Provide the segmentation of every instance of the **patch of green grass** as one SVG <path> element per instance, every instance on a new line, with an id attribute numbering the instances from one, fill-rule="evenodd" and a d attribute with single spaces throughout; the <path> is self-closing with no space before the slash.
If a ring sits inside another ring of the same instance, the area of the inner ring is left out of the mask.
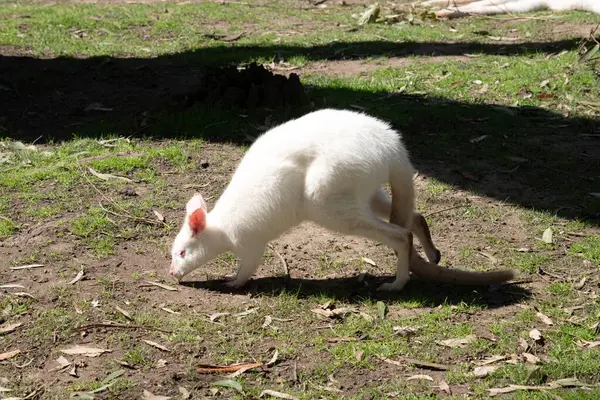
<path id="1" fill-rule="evenodd" d="M 114 226 L 111 221 L 107 217 L 105 211 L 98 207 L 89 207 L 87 212 L 82 216 L 71 221 L 69 228 L 75 235 L 85 238 L 103 231 L 110 231 Z"/>
<path id="2" fill-rule="evenodd" d="M 136 346 L 136 347 L 128 351 L 123 354 L 123 361 L 124 361 L 133 366 L 150 366 L 153 364 L 151 360 L 148 359 L 148 356 L 145 348 L 141 346 Z"/>
<path id="3" fill-rule="evenodd" d="M 570 249 L 570 253 L 579 255 L 588 260 L 596 264 L 600 264 L 600 235 L 596 234 L 585 238 L 583 241 L 573 244 Z"/>
<path id="4" fill-rule="evenodd" d="M 31 216 L 42 219 L 54 216 L 60 214 L 62 210 L 60 205 L 53 205 L 49 206 L 44 206 L 26 209 L 24 213 Z"/>
<path id="5" fill-rule="evenodd" d="M 15 231 L 17 227 L 15 223 L 7 217 L 1 216 L 0 214 L 0 238 L 5 238 L 11 236 Z"/>
<path id="6" fill-rule="evenodd" d="M 115 253 L 115 244 L 116 246 L 115 240 L 111 237 L 106 237 L 95 240 L 92 240 L 91 244 L 91 249 L 93 253 L 96 258 L 101 259 Z"/>
<path id="7" fill-rule="evenodd" d="M 512 267 L 525 272 L 536 273 L 539 267 L 545 266 L 545 263 L 550 262 L 550 258 L 547 254 L 527 252 L 529 253 L 518 253 L 514 254 L 510 260 Z"/>
<path id="8" fill-rule="evenodd" d="M 99 172 L 113 172 L 128 173 L 136 169 L 148 168 L 149 164 L 147 158 L 139 156 L 130 156 L 126 157 L 120 156 L 113 156 L 97 160 L 93 160 L 90 162 L 90 166 Z"/>
<path id="9" fill-rule="evenodd" d="M 0 310 L 2 310 L 9 316 L 13 316 L 22 314 L 27 313 L 30 309 L 34 300 L 30 298 L 10 297 L 3 297 L 0 301 Z"/>
<path id="10" fill-rule="evenodd" d="M 563 297 L 570 297 L 573 292 L 573 286 L 571 283 L 563 282 L 556 282 L 552 283 L 546 287 L 546 291 L 553 295 Z"/>
<path id="11" fill-rule="evenodd" d="M 439 181 L 433 178 L 429 178 L 428 180 L 427 178 L 427 192 L 432 199 L 436 199 L 440 197 L 444 192 L 450 189 L 450 186 Z"/>

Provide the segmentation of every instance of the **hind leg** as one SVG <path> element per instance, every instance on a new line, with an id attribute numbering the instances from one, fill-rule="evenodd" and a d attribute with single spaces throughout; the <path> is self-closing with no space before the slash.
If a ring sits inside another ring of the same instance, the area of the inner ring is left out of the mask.
<path id="1" fill-rule="evenodd" d="M 429 261 L 436 264 L 440 262 L 441 255 L 439 251 L 435 246 L 432 240 L 428 225 L 425 219 L 420 213 L 415 211 L 412 219 L 411 230 L 415 235 L 423 247 Z M 374 215 L 386 221 L 390 219 L 392 208 L 392 203 L 389 196 L 380 188 L 372 197 L 370 201 L 370 207 Z"/>
<path id="2" fill-rule="evenodd" d="M 334 209 L 329 210 L 325 208 L 320 210 L 313 220 L 328 229 L 345 234 L 359 236 L 387 245 L 395 251 L 398 257 L 396 272 L 396 278 L 394 282 L 381 285 L 378 290 L 392 290 L 397 291 L 401 290 L 410 278 L 409 265 L 411 256 L 413 236 L 411 232 L 402 226 L 393 224 L 382 220 L 373 215 L 369 207 L 362 206 L 355 203 L 342 210 L 338 209 L 341 203 L 332 201 L 325 204 L 334 204 Z"/>

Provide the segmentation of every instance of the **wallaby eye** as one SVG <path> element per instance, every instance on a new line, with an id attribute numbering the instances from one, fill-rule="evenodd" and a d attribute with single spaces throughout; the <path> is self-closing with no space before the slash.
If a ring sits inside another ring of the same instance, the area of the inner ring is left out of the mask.
<path id="1" fill-rule="evenodd" d="M 181 250 L 179 253 L 179 255 L 181 258 L 185 257 L 185 250 Z"/>

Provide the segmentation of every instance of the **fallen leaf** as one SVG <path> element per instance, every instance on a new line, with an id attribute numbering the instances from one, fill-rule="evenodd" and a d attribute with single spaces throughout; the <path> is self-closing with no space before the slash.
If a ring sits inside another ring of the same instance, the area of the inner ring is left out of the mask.
<path id="1" fill-rule="evenodd" d="M 100 307 L 100 301 L 98 300 L 93 300 L 91 303 L 92 307 L 96 308 Z"/>
<path id="2" fill-rule="evenodd" d="M 359 314 L 362 318 L 363 317 L 366 321 L 371 322 L 375 319 L 372 316 L 366 313 L 361 311 Z"/>
<path id="3" fill-rule="evenodd" d="M 252 308 L 245 311 L 234 314 L 232 315 L 235 317 L 244 317 L 249 315 L 258 311 L 258 307 L 254 308 Z"/>
<path id="4" fill-rule="evenodd" d="M 451 85 L 451 87 L 455 87 L 457 86 L 465 83 L 465 81 L 459 81 L 451 83 L 450 87 Z"/>
<path id="5" fill-rule="evenodd" d="M 233 380 L 218 380 L 220 381 L 213 382 L 212 385 L 215 386 L 225 387 L 234 389 L 241 393 L 243 391 L 242 387 L 237 381 Z"/>
<path id="6" fill-rule="evenodd" d="M 550 244 L 553 243 L 553 232 L 551 228 L 549 226 L 544 232 L 542 236 L 542 240 L 546 243 Z"/>
<path id="7" fill-rule="evenodd" d="M 541 93 L 536 96 L 536 97 L 540 99 L 547 99 L 554 98 L 555 96 L 554 94 L 550 93 Z"/>
<path id="8" fill-rule="evenodd" d="M 170 309 L 166 307 L 161 307 L 161 309 L 171 314 L 177 315 L 181 315 L 181 313 Z"/>
<path id="9" fill-rule="evenodd" d="M 585 285 L 587 279 L 586 277 L 582 277 L 580 281 L 578 283 L 574 284 L 574 288 L 577 290 L 581 290 Z"/>
<path id="10" fill-rule="evenodd" d="M 474 80 L 473 83 L 477 85 L 481 85 L 484 83 L 480 80 Z"/>
<path id="11" fill-rule="evenodd" d="M 30 265 L 25 265 L 12 267 L 9 269 L 13 270 L 17 270 L 30 269 L 44 267 L 44 265 L 42 264 L 28 264 Z"/>
<path id="12" fill-rule="evenodd" d="M 311 311 L 315 313 L 328 318 L 332 318 L 343 317 L 345 314 L 350 313 L 358 312 L 357 308 L 351 307 L 342 307 L 340 308 L 336 308 L 332 310 L 327 309 L 325 310 L 321 308 L 312 309 Z"/>
<path id="13" fill-rule="evenodd" d="M 72 364 L 63 356 L 59 356 L 59 357 L 56 361 L 59 365 L 55 367 L 50 369 L 49 372 L 53 372 L 62 370 L 70 366 Z"/>
<path id="14" fill-rule="evenodd" d="M 355 354 L 355 358 L 357 362 L 360 362 L 362 359 L 364 355 L 364 351 L 362 350 L 356 350 Z"/>
<path id="15" fill-rule="evenodd" d="M 239 39 L 246 34 L 243 31 L 242 32 L 235 34 L 228 35 L 222 38 L 222 40 L 227 42 L 231 42 L 235 41 Z"/>
<path id="16" fill-rule="evenodd" d="M 118 180 L 128 182 L 132 182 L 132 180 L 128 178 L 114 175 L 110 174 L 100 173 L 90 167 L 88 167 L 88 169 L 93 175 L 102 180 L 108 181 L 112 179 L 113 180 Z"/>
<path id="17" fill-rule="evenodd" d="M 489 259 L 492 264 L 496 264 L 498 263 L 498 259 L 489 253 L 488 252 L 480 251 L 478 253 Z"/>
<path id="18" fill-rule="evenodd" d="M 155 395 L 147 390 L 143 390 L 143 394 L 142 399 L 145 400 L 167 400 L 171 399 L 171 397 L 158 395 Z"/>
<path id="19" fill-rule="evenodd" d="M 566 378 L 555 381 L 549 382 L 548 384 L 541 386 L 510 385 L 504 388 L 496 388 L 488 389 L 490 396 L 495 396 L 499 394 L 505 394 L 513 392 L 519 390 L 541 390 L 546 391 L 549 389 L 555 389 L 567 387 L 587 387 L 592 386 L 581 382 L 575 378 Z"/>
<path id="20" fill-rule="evenodd" d="M 265 328 L 269 326 L 272 322 L 272 317 L 268 315 L 266 317 L 265 315 L 265 320 L 262 326 L 262 328 Z"/>
<path id="21" fill-rule="evenodd" d="M 435 370 L 439 370 L 444 371 L 450 368 L 446 365 L 423 361 L 410 358 L 403 357 L 402 360 L 403 362 L 392 360 L 378 355 L 378 358 L 387 363 L 398 366 L 403 367 L 407 364 L 412 364 L 424 368 Z"/>
<path id="22" fill-rule="evenodd" d="M 289 400 L 298 400 L 298 398 L 288 394 L 272 390 L 266 389 L 261 392 L 259 396 L 261 398 L 266 395 L 273 397 Z"/>
<path id="23" fill-rule="evenodd" d="M 74 284 L 82 279 L 84 275 L 84 271 L 82 268 L 75 277 L 68 283 L 70 284 Z"/>
<path id="24" fill-rule="evenodd" d="M 544 314 L 540 312 L 537 312 L 536 315 L 541 321 L 547 325 L 551 326 L 553 325 L 553 321 L 547 316 Z"/>
<path id="25" fill-rule="evenodd" d="M 519 338 L 518 341 L 519 345 L 522 349 L 527 350 L 529 347 L 529 345 L 525 339 L 521 338 Z"/>
<path id="26" fill-rule="evenodd" d="M 529 337 L 537 342 L 537 341 L 541 341 L 543 338 L 542 334 L 541 333 L 539 330 L 534 328 L 529 333 Z"/>
<path id="27" fill-rule="evenodd" d="M 63 356 L 59 356 L 59 358 L 55 361 L 58 362 L 61 368 L 64 368 L 70 365 L 71 363 Z"/>
<path id="28" fill-rule="evenodd" d="M 159 212 L 155 210 L 153 210 L 153 212 L 157 218 L 159 222 L 165 222 L 165 217 Z"/>
<path id="29" fill-rule="evenodd" d="M 547 87 L 550 81 L 551 80 L 547 79 L 542 81 L 541 80 L 540 87 L 542 88 L 546 87 L 546 85 Z"/>
<path id="30" fill-rule="evenodd" d="M 484 377 L 495 371 L 500 367 L 498 366 L 486 365 L 488 366 L 484 366 L 476 367 L 473 372 L 473 376 L 478 377 Z"/>
<path id="31" fill-rule="evenodd" d="M 166 352 L 170 352 L 170 350 L 166 347 L 158 343 L 148 340 L 142 339 L 142 341 L 149 345 L 164 351 Z"/>
<path id="32" fill-rule="evenodd" d="M 179 386 L 178 388 L 180 395 L 181 393 L 181 398 L 182 400 L 186 400 L 190 398 L 190 394 L 188 390 L 185 388 L 181 386 Z"/>
<path id="33" fill-rule="evenodd" d="M 4 353 L 0 353 L 0 361 L 9 359 L 21 353 L 21 351 L 20 349 L 16 349 L 16 350 L 9 351 Z"/>
<path id="34" fill-rule="evenodd" d="M 417 374 L 419 375 L 413 375 L 405 379 L 409 381 L 412 380 L 427 380 L 432 381 L 434 380 L 431 376 L 422 374 Z"/>
<path id="35" fill-rule="evenodd" d="M 370 23 L 374 23 L 377 19 L 381 10 L 380 6 L 377 4 L 373 4 L 362 14 L 358 21 L 358 25 L 364 25 Z"/>
<path id="36" fill-rule="evenodd" d="M 0 335 L 11 333 L 15 331 L 18 328 L 24 324 L 22 323 L 14 323 L 16 324 L 8 325 L 2 325 L 0 328 Z"/>
<path id="37" fill-rule="evenodd" d="M 83 346 L 79 345 L 74 345 L 76 346 L 66 349 L 59 350 L 63 353 L 70 355 L 83 355 L 89 357 L 95 357 L 99 356 L 104 353 L 108 352 L 112 352 L 112 350 L 108 349 L 96 348 Z"/>
<path id="38" fill-rule="evenodd" d="M 0 284 L 0 289 L 17 288 L 22 288 L 24 289 L 25 287 L 21 285 L 17 284 L 2 284 L 1 286 Z"/>
<path id="39" fill-rule="evenodd" d="M 166 366 L 167 362 L 167 361 L 163 359 L 159 359 L 156 364 L 155 367 L 158 368 L 162 368 Z"/>
<path id="40" fill-rule="evenodd" d="M 384 320 L 387 312 L 387 308 L 385 303 L 381 301 L 377 301 L 378 316 L 380 320 Z"/>
<path id="41" fill-rule="evenodd" d="M 492 364 L 503 360 L 507 358 L 507 356 L 493 355 L 475 364 L 482 366 Z"/>
<path id="42" fill-rule="evenodd" d="M 540 358 L 532 354 L 526 352 L 522 353 L 522 354 L 526 361 L 532 364 L 536 364 L 540 362 L 541 361 Z"/>
<path id="43" fill-rule="evenodd" d="M 335 308 L 334 302 L 332 300 L 328 300 L 328 301 L 324 303 L 321 305 L 320 306 L 321 309 L 331 309 Z"/>
<path id="44" fill-rule="evenodd" d="M 128 312 L 117 305 L 115 307 L 117 311 L 118 311 L 128 319 L 132 321 L 133 321 L 133 319 L 129 313 L 130 312 Z"/>
<path id="45" fill-rule="evenodd" d="M 437 343 L 444 346 L 452 348 L 461 348 L 472 342 L 478 338 L 474 335 L 468 335 L 467 337 L 463 338 L 457 338 L 438 341 L 435 342 Z"/>
<path id="46" fill-rule="evenodd" d="M 118 378 L 125 374 L 126 372 L 125 370 L 119 369 L 121 370 L 117 370 L 109 374 L 101 383 L 101 384 L 106 385 L 114 381 Z"/>
<path id="47" fill-rule="evenodd" d="M 265 365 L 266 366 L 270 366 L 274 365 L 277 361 L 278 360 L 278 356 L 279 354 L 277 349 L 275 349 L 275 351 L 272 357 Z"/>
<path id="48" fill-rule="evenodd" d="M 25 292 L 15 292 L 11 294 L 14 296 L 25 297 L 27 297 L 33 299 L 35 299 L 35 297 L 29 293 Z"/>
<path id="49" fill-rule="evenodd" d="M 166 290 L 173 291 L 178 291 L 178 289 L 171 286 L 166 285 L 158 282 L 150 281 L 146 281 L 148 284 L 156 286 L 162 288 Z"/>
<path id="50" fill-rule="evenodd" d="M 581 348 L 590 348 L 599 347 L 600 345 L 600 341 L 577 341 L 576 344 Z"/>
<path id="51" fill-rule="evenodd" d="M 378 265 L 371 259 L 366 257 L 362 257 L 361 260 L 366 263 L 376 267 Z"/>
<path id="52" fill-rule="evenodd" d="M 230 373 L 242 369 L 246 370 L 250 368 L 254 368 L 262 366 L 263 364 L 259 362 L 255 363 L 246 363 L 231 365 L 221 365 L 201 364 L 196 369 L 197 372 L 202 374 L 225 373 Z"/>
<path id="53" fill-rule="evenodd" d="M 593 56 L 597 54 L 600 49 L 600 45 L 598 44 L 597 44 L 594 46 L 585 53 L 580 57 L 579 62 L 586 62 L 592 59 Z"/>
<path id="54" fill-rule="evenodd" d="M 470 143 L 477 143 L 483 140 L 489 136 L 487 135 L 483 135 L 469 140 Z"/>
<path id="55" fill-rule="evenodd" d="M 405 337 L 407 337 L 416 334 L 421 327 L 419 326 L 393 326 L 393 333 L 400 336 Z"/>
<path id="56" fill-rule="evenodd" d="M 225 316 L 231 314 L 228 312 L 223 312 L 221 313 L 215 313 L 209 316 L 209 320 L 212 322 L 218 321 L 216 320 L 220 318 L 220 317 Z"/>
<path id="57" fill-rule="evenodd" d="M 519 252 L 530 252 L 531 250 L 532 249 L 525 247 L 523 247 L 516 250 Z"/>
<path id="58" fill-rule="evenodd" d="M 73 366 L 69 371 L 69 375 L 73 376 L 74 377 L 78 377 L 77 374 L 76 367 L 78 366 L 74 365 Z"/>
<path id="59" fill-rule="evenodd" d="M 441 382 L 440 380 L 439 386 L 440 390 L 445 393 L 449 395 L 453 394 L 452 393 L 450 388 L 448 384 L 443 380 Z"/>

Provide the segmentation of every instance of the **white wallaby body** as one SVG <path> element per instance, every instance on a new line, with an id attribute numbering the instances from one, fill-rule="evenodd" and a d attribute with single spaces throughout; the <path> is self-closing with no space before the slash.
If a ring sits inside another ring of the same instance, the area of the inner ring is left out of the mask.
<path id="1" fill-rule="evenodd" d="M 600 14 L 600 0 L 482 0 L 454 7 L 450 7 L 436 12 L 436 16 L 449 16 L 458 15 L 462 13 L 471 14 L 490 15 L 508 13 L 522 13 L 546 10 L 555 11 L 586 11 Z M 427 5 L 439 4 L 439 1 L 423 3 Z M 448 4 L 452 6 L 452 0 L 448 0 Z"/>
<path id="2" fill-rule="evenodd" d="M 361 113 L 344 110 L 324 109 L 287 122 L 268 131 L 256 140 L 241 161 L 228 186 L 209 213 L 199 193 L 189 200 L 183 225 L 173 244 L 170 274 L 180 279 L 224 251 L 231 251 L 239 257 L 240 265 L 236 277 L 227 284 L 233 287 L 242 287 L 259 267 L 267 243 L 303 221 L 312 221 L 328 229 L 344 234 L 361 236 L 386 244 L 395 251 L 398 257 L 395 281 L 381 286 L 381 290 L 400 290 L 409 279 L 409 268 L 437 280 L 471 284 L 485 284 L 486 279 L 496 282 L 511 279 L 513 274 L 493 272 L 485 274 L 449 270 L 425 261 L 413 250 L 412 230 L 422 244 L 429 260 L 438 263 L 440 255 L 431 240 L 425 219 L 414 210 L 413 168 L 399 134 L 385 122 Z M 387 182 L 391 183 L 392 199 L 380 188 Z"/>

